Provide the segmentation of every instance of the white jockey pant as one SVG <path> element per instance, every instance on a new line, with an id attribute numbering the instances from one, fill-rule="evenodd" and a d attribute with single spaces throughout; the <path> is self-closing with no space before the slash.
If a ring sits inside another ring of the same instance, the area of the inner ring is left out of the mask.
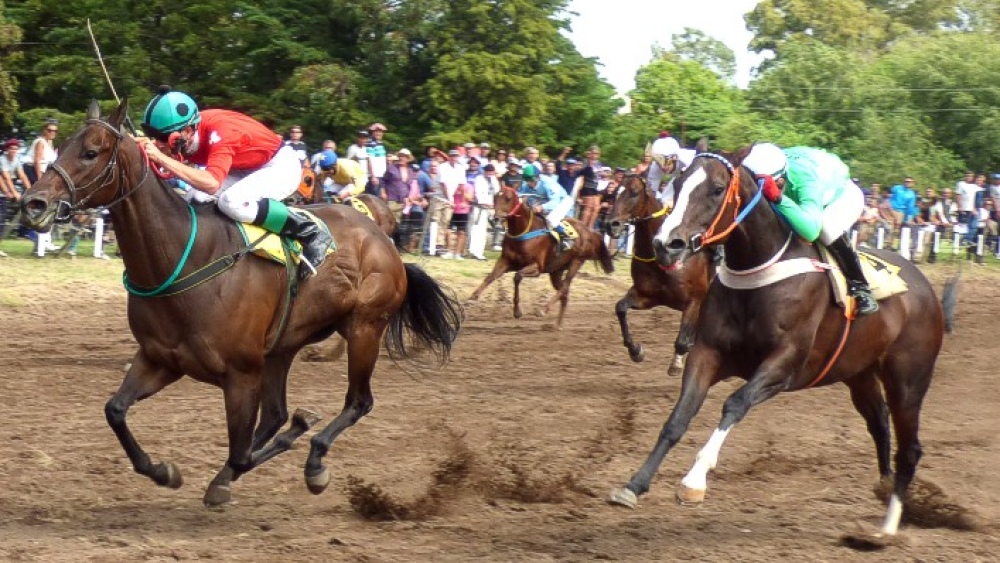
<path id="1" fill-rule="evenodd" d="M 566 197 L 550 212 L 545 217 L 547 224 L 550 229 L 554 229 L 569 213 L 572 209 L 575 202 L 572 197 Z"/>
<path id="2" fill-rule="evenodd" d="M 665 175 L 660 165 L 654 160 L 649 167 L 647 175 L 647 186 L 655 192 L 659 192 L 660 187 L 664 180 Z"/>
<path id="3" fill-rule="evenodd" d="M 858 220 L 863 213 L 865 202 L 863 193 L 859 187 L 852 182 L 847 181 L 840 196 L 829 204 L 822 212 L 822 225 L 819 240 L 825 245 L 829 245 L 850 229 Z"/>
<path id="4" fill-rule="evenodd" d="M 219 209 L 228 216 L 240 222 L 251 222 L 256 218 L 258 210 L 258 201 L 264 197 L 281 201 L 294 193 L 301 181 L 301 164 L 295 151 L 289 146 L 283 146 L 270 161 L 257 170 L 231 170 L 229 175 L 223 180 L 221 188 L 216 194 Z"/>

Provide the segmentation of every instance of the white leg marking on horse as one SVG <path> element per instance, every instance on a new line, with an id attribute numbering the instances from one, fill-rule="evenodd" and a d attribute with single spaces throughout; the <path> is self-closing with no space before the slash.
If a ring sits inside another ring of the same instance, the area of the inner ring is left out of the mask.
<path id="1" fill-rule="evenodd" d="M 707 490 L 707 475 L 710 470 L 716 467 L 720 450 L 731 428 L 726 430 L 716 429 L 707 443 L 697 454 L 696 461 L 694 465 L 682 481 L 682 485 L 690 489 L 699 490 Z"/>
<path id="2" fill-rule="evenodd" d="M 681 188 L 677 203 L 673 210 L 664 222 L 655 238 L 664 245 L 669 242 L 672 231 L 680 225 L 689 202 L 691 192 L 699 185 L 707 180 L 707 174 L 703 167 L 699 167 L 687 178 Z"/>
<path id="3" fill-rule="evenodd" d="M 900 521 L 903 510 L 903 504 L 897 495 L 893 494 L 890 499 L 885 520 L 881 532 L 887 535 L 895 535 L 898 531 Z"/>

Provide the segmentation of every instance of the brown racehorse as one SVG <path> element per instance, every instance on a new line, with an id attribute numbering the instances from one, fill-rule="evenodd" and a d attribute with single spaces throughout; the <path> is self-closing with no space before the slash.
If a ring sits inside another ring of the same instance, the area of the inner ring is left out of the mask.
<path id="1" fill-rule="evenodd" d="M 898 269 L 909 290 L 884 300 L 878 313 L 848 322 L 844 311 L 833 302 L 827 273 L 801 273 L 751 289 L 732 289 L 716 278 L 703 302 L 695 342 L 684 370 L 681 393 L 647 460 L 624 488 L 613 491 L 610 501 L 634 508 L 638 496 L 647 492 L 653 477 L 669 450 L 681 439 L 713 384 L 733 376 L 747 381 L 725 400 L 721 421 L 677 491 L 682 502 L 702 502 L 707 488 L 707 474 L 718 462 L 718 453 L 727 435 L 751 408 L 784 391 L 796 391 L 819 385 L 846 383 L 854 406 L 863 417 L 874 440 L 880 477 L 891 478 L 889 416 L 895 427 L 897 443 L 895 483 L 881 534 L 891 536 L 897 532 L 906 492 L 921 456 L 918 429 L 921 408 L 943 340 L 943 314 L 932 287 L 915 265 L 893 253 L 877 252 L 877 256 Z M 740 166 L 750 147 L 728 154 L 700 154 L 678 179 L 681 189 L 675 209 L 653 241 L 659 263 L 670 267 L 698 252 L 706 245 L 724 244 L 726 268 L 745 273 L 779 260 L 800 259 L 802 265 L 818 258 L 817 248 L 794 235 L 769 204 L 756 205 L 758 189 L 750 172 Z"/>
<path id="2" fill-rule="evenodd" d="M 627 319 L 628 309 L 645 310 L 661 305 L 682 312 L 681 325 L 675 343 L 675 356 L 668 371 L 668 375 L 679 375 L 683 368 L 685 358 L 694 342 L 695 330 L 701 303 L 715 274 L 715 266 L 708 253 L 700 253 L 688 260 L 682 270 L 665 270 L 657 263 L 653 248 L 653 239 L 666 218 L 665 209 L 651 189 L 647 186 L 645 174 L 626 174 L 609 215 L 608 232 L 615 239 L 624 236 L 628 224 L 635 225 L 631 274 L 633 285 L 615 307 L 625 345 L 633 362 L 641 362 L 644 358 L 643 346 L 633 342 Z"/>
<path id="3" fill-rule="evenodd" d="M 544 273 L 548 273 L 555 293 L 545 306 L 544 312 L 548 312 L 557 299 L 561 303 L 556 328 L 561 328 L 572 282 L 577 273 L 587 260 L 597 260 L 606 274 L 614 270 L 613 259 L 601 236 L 574 220 L 570 220 L 580 236 L 571 249 L 558 253 L 557 244 L 549 234 L 544 218 L 534 212 L 512 188 L 505 186 L 494 198 L 495 217 L 506 217 L 507 235 L 503 240 L 501 254 L 491 272 L 471 296 L 470 300 L 477 300 L 488 286 L 507 272 L 514 271 L 514 318 L 522 317 L 519 288 L 524 277 L 536 277 Z"/>
<path id="4" fill-rule="evenodd" d="M 284 331 L 279 330 L 287 279 L 283 266 L 255 258 L 238 259 L 230 270 L 187 291 L 164 297 L 128 297 L 128 321 L 139 348 L 122 384 L 106 406 L 105 415 L 136 471 L 162 486 L 181 487 L 181 471 L 171 462 L 153 463 L 134 438 L 126 423 L 126 412 L 135 402 L 148 398 L 185 375 L 223 389 L 230 450 L 226 464 L 209 486 L 204 501 L 211 506 L 229 501 L 231 481 L 285 450 L 317 420 L 311 413 L 297 412 L 288 431 L 277 434 L 287 420 L 286 379 L 294 357 L 305 344 L 320 341 L 337 331 L 348 343 L 348 386 L 344 408 L 334 420 L 313 438 L 304 475 L 312 493 L 323 492 L 331 477 L 321 461 L 335 438 L 372 409 L 373 399 L 370 381 L 383 339 L 391 356 L 407 356 L 406 335 L 446 356 L 459 329 L 461 311 L 431 278 L 414 266 L 403 263 L 391 243 L 372 222 L 353 210 L 340 205 L 311 207 L 316 216 L 328 224 L 338 246 L 313 277 L 301 283 Z M 105 206 L 111 211 L 129 283 L 152 288 L 177 275 L 186 276 L 221 256 L 236 254 L 247 247 L 234 222 L 218 213 L 213 206 L 189 207 L 157 178 L 137 144 L 120 130 L 128 108 L 124 100 L 106 122 L 101 120 L 96 102 L 90 105 L 85 125 L 65 142 L 52 168 L 24 195 L 23 212 L 27 225 L 43 229 L 74 210 Z"/>

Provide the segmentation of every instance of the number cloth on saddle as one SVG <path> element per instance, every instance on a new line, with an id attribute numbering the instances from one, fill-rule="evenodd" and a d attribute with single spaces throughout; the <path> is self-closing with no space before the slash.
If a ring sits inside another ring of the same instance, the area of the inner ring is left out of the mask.
<path id="1" fill-rule="evenodd" d="M 876 300 L 880 301 L 892 296 L 906 292 L 908 288 L 906 281 L 899 274 L 899 267 L 875 255 L 859 249 L 857 252 L 865 277 Z M 839 306 L 844 307 L 848 293 L 846 280 L 826 246 L 819 244 L 819 248 L 823 261 L 830 266 L 828 271 L 831 279 L 834 298 Z"/>
<path id="2" fill-rule="evenodd" d="M 285 247 L 291 248 L 293 261 L 297 266 L 301 252 L 301 246 L 298 242 L 287 238 L 284 244 L 278 235 L 253 224 L 237 223 L 246 244 L 252 244 L 263 236 L 266 236 L 254 249 L 253 254 L 276 262 L 280 264 L 285 264 Z M 305 215 L 314 221 L 325 231 L 332 236 L 326 223 L 319 219 L 309 211 L 289 208 L 289 212 Z M 327 255 L 333 254 L 337 247 L 335 240 L 327 250 Z"/>

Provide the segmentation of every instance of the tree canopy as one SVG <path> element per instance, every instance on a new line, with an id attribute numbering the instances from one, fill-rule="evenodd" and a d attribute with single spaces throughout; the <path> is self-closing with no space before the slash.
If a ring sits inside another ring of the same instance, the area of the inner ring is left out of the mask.
<path id="1" fill-rule="evenodd" d="M 136 112 L 162 83 L 192 93 L 202 106 L 242 109 L 280 131 L 299 123 L 313 147 L 326 137 L 346 145 L 357 127 L 379 121 L 390 125 L 386 141 L 393 147 L 485 141 L 514 148 L 534 145 L 554 156 L 562 147 L 601 144 L 608 163 L 634 165 L 647 142 L 666 129 L 688 145 L 706 135 L 718 149 L 759 141 L 820 146 L 839 153 L 864 180 L 891 183 L 908 174 L 925 184 L 949 183 L 960 169 L 1000 170 L 1000 69 L 1000 0 L 763 0 L 744 18 L 753 35 L 751 49 L 769 56 L 745 90 L 734 86 L 735 56 L 721 41 L 689 27 L 675 35 L 638 70 L 628 112 L 619 114 L 624 102 L 598 73 L 598 61 L 581 56 L 569 38 L 569 0 L 223 0 L 122 2 L 103 0 L 25 0 L 0 4 L 0 126 L 36 129 L 49 116 L 58 117 L 68 130 L 92 97 L 108 108 L 113 101 L 94 57 L 84 21 L 90 17 L 118 92 L 129 95 Z"/>

